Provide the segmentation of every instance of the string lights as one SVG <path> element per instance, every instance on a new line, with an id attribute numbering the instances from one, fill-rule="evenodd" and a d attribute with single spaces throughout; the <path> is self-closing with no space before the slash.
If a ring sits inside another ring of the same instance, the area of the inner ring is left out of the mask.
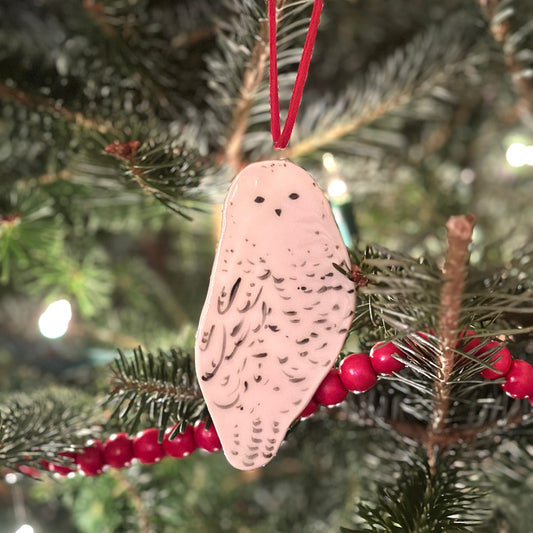
<path id="1" fill-rule="evenodd" d="M 322 163 L 325 170 L 328 175 L 327 195 L 333 215 L 343 240 L 347 247 L 351 248 L 358 236 L 358 232 L 355 220 L 353 203 L 352 198 L 348 191 L 346 183 L 340 177 L 338 171 L 337 164 L 334 157 L 331 153 L 325 152 L 322 157 Z"/>
<path id="2" fill-rule="evenodd" d="M 71 305 L 66 299 L 61 299 L 50 304 L 42 314 L 38 321 L 38 327 L 41 334 L 45 337 L 50 339 L 54 339 L 62 337 L 67 332 L 70 321 L 72 317 L 72 312 Z"/>

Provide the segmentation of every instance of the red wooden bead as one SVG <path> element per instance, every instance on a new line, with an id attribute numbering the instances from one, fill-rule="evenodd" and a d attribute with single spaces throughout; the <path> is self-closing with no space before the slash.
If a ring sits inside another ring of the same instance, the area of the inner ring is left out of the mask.
<path id="1" fill-rule="evenodd" d="M 377 373 L 390 375 L 395 372 L 398 372 L 404 368 L 405 364 L 401 361 L 395 358 L 394 355 L 401 357 L 404 357 L 404 355 L 399 348 L 398 348 L 391 342 L 380 342 L 373 346 L 370 352 L 370 361 L 373 368 Z"/>
<path id="2" fill-rule="evenodd" d="M 194 431 L 192 426 L 188 425 L 183 433 L 179 433 L 171 440 L 169 440 L 170 435 L 176 426 L 169 428 L 165 431 L 163 442 L 162 444 L 164 452 L 169 456 L 175 458 L 181 458 L 189 456 L 197 447 L 194 438 Z"/>
<path id="3" fill-rule="evenodd" d="M 72 467 L 67 464 L 59 464 L 51 462 L 45 460 L 41 460 L 42 466 L 48 470 L 60 476 L 66 476 L 70 473 L 75 472 L 75 466 L 73 461 Z M 72 452 L 61 452 L 56 455 L 64 457 L 68 457 L 74 460 L 76 459 L 76 454 Z"/>
<path id="4" fill-rule="evenodd" d="M 102 452 L 103 447 L 101 442 L 97 440 L 93 441 L 89 441 L 83 451 L 76 455 L 75 461 L 78 466 L 79 471 L 86 476 L 94 476 L 102 473 L 104 465 L 104 458 Z"/>
<path id="5" fill-rule="evenodd" d="M 17 464 L 16 469 L 17 470 L 23 474 L 31 477 L 36 479 L 40 479 L 41 477 L 41 472 L 35 468 L 32 467 L 28 465 L 18 465 Z"/>
<path id="6" fill-rule="evenodd" d="M 310 401 L 300 414 L 298 418 L 302 420 L 303 420 L 309 417 L 313 414 L 318 410 L 319 406 L 318 402 L 314 399 L 312 398 Z"/>
<path id="7" fill-rule="evenodd" d="M 510 370 L 507 373 L 505 377 L 505 382 L 501 384 L 501 387 L 510 397 L 520 399 L 529 398 L 533 398 L 533 365 L 523 360 L 516 359 L 512 361 Z"/>
<path id="8" fill-rule="evenodd" d="M 159 429 L 155 428 L 149 428 L 138 433 L 132 440 L 133 454 L 141 463 L 153 463 L 158 462 L 166 455 L 160 442 L 159 441 Z"/>
<path id="9" fill-rule="evenodd" d="M 475 331 L 471 330 L 467 330 L 460 333 L 458 342 L 456 348 L 461 350 L 464 353 L 474 356 L 478 353 L 472 351 L 481 343 L 480 339 L 476 335 Z"/>
<path id="10" fill-rule="evenodd" d="M 350 391 L 358 393 L 367 391 L 375 385 L 377 381 L 377 375 L 370 361 L 370 357 L 366 354 L 362 353 L 355 353 L 344 358 L 339 368 L 340 374 L 340 378 L 345 388 Z"/>
<path id="11" fill-rule="evenodd" d="M 132 443 L 127 433 L 118 433 L 110 436 L 105 442 L 103 446 L 103 454 L 105 463 L 114 468 L 121 468 L 130 466 L 133 458 L 133 452 Z"/>
<path id="12" fill-rule="evenodd" d="M 345 399 L 348 393 L 339 376 L 339 370 L 335 369 L 331 369 L 328 373 L 317 389 L 314 395 L 314 400 L 319 404 L 326 406 L 333 406 L 342 403 Z"/>
<path id="13" fill-rule="evenodd" d="M 489 356 L 483 355 L 487 352 L 496 348 L 502 344 L 498 341 L 491 341 L 474 355 L 487 364 L 490 364 L 495 370 L 487 368 L 482 370 L 479 375 L 486 379 L 497 379 L 506 375 L 511 367 L 512 361 L 512 357 L 508 349 L 503 346 L 491 356 L 489 361 Z"/>
<path id="14" fill-rule="evenodd" d="M 222 447 L 221 443 L 213 423 L 209 428 L 210 429 L 205 429 L 206 424 L 205 421 L 198 421 L 194 426 L 194 439 L 196 444 L 198 448 L 201 448 L 209 452 L 214 452 L 219 451 Z"/>
<path id="15" fill-rule="evenodd" d="M 406 340 L 406 343 L 414 349 L 416 350 L 418 346 L 423 344 L 429 340 L 429 336 L 435 336 L 435 331 L 432 329 L 427 329 L 423 331 L 418 331 L 411 336 L 411 337 Z M 423 341 L 425 342 L 420 342 L 420 340 Z"/>

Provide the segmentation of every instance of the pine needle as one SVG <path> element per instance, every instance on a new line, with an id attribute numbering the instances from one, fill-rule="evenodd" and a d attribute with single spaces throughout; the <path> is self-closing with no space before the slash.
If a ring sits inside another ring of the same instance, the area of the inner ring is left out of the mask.
<path id="1" fill-rule="evenodd" d="M 168 353 L 160 350 L 157 355 L 150 353 L 145 354 L 139 346 L 130 359 L 119 350 L 119 357 L 112 366 L 113 375 L 111 379 L 110 390 L 106 403 L 114 408 L 110 418 L 110 424 L 116 423 L 127 428 L 130 434 L 135 433 L 143 416 L 156 424 L 163 431 L 170 424 L 178 423 L 180 430 L 184 429 L 186 424 L 191 424 L 206 415 L 205 403 L 195 376 L 193 360 L 190 355 L 180 350 L 172 350 Z"/>

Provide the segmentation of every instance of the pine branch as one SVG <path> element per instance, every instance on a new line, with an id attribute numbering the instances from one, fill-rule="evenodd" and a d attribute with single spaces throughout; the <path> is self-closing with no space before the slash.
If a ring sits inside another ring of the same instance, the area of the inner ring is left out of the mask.
<path id="1" fill-rule="evenodd" d="M 240 169 L 242 157 L 242 145 L 244 136 L 248 127 L 252 106 L 264 76 L 265 69 L 269 55 L 268 20 L 263 17 L 260 21 L 255 44 L 251 52 L 249 63 L 242 77 L 242 82 L 232 115 L 231 122 L 231 133 L 229 137 L 225 151 L 225 159 L 228 164 L 235 172 Z M 282 8 L 286 0 L 276 0 L 276 6 L 277 10 Z"/>
<path id="2" fill-rule="evenodd" d="M 104 40 L 120 61 L 142 81 L 139 90 L 150 100 L 160 117 L 165 116 L 173 120 L 183 120 L 184 113 L 190 117 L 196 112 L 192 110 L 195 103 L 199 103 L 198 95 L 201 87 L 200 70 L 196 68 L 188 68 L 191 60 L 201 60 L 202 46 L 202 39 L 195 39 L 196 47 L 192 47 L 186 55 L 180 54 L 177 46 L 173 45 L 174 32 L 180 29 L 185 30 L 203 23 L 212 26 L 211 20 L 206 20 L 219 10 L 216 6 L 207 7 L 203 2 L 198 1 L 192 16 L 184 6 L 163 10 L 156 4 L 143 0 L 133 5 L 120 3 L 106 4 L 92 0 L 84 0 L 83 10 L 102 32 Z M 212 29 L 206 32 L 200 27 L 199 35 L 203 38 L 213 36 Z M 197 90 L 185 95 L 185 87 L 196 86 Z"/>
<path id="3" fill-rule="evenodd" d="M 426 258 L 415 258 L 374 245 L 354 255 L 352 262 L 360 267 L 362 276 L 368 280 L 368 284 L 358 287 L 358 303 L 351 330 L 357 330 L 362 346 L 369 349 L 375 342 L 388 338 L 400 341 L 405 338 L 401 348 L 409 352 L 409 337 L 418 332 L 436 330 L 438 326 L 438 315 L 443 277 L 437 264 Z M 531 278 L 532 270 L 531 251 L 526 247 L 516 253 L 514 260 L 499 268 L 493 268 L 489 273 L 469 265 L 462 301 L 458 331 L 473 329 L 483 338 L 501 336 L 509 336 L 520 333 L 527 334 L 532 332 L 531 319 L 533 310 Z M 439 354 L 438 338 L 428 334 L 426 338 L 412 338 L 410 343 L 427 347 L 434 354 Z"/>
<path id="4" fill-rule="evenodd" d="M 465 227 L 464 240 L 450 231 L 450 245 L 444 277 L 437 265 L 425 260 L 417 260 L 376 247 L 365 250 L 360 258 L 353 257 L 367 283 L 358 286 L 358 302 L 352 327 L 357 333 L 361 347 L 365 352 L 377 341 L 392 340 L 401 351 L 406 368 L 356 400 L 360 419 L 378 425 L 391 427 L 406 438 L 424 445 L 430 458 L 434 449 L 442 449 L 465 442 L 473 442 L 480 438 L 495 438 L 503 427 L 510 428 L 526 419 L 529 408 L 528 403 L 510 400 L 495 383 L 489 383 L 480 379 L 479 372 L 492 366 L 487 363 L 498 350 L 498 346 L 487 349 L 485 361 L 476 356 L 477 350 L 484 349 L 493 338 L 505 336 L 509 339 L 509 348 L 522 354 L 513 337 L 531 338 L 531 316 L 533 312 L 531 296 L 531 263 L 528 249 L 521 250 L 514 260 L 498 271 L 488 274 L 467 266 L 469 236 L 472 222 L 467 216 L 452 220 Z M 468 353 L 457 340 L 458 333 L 473 328 L 481 344 Z"/>
<path id="5" fill-rule="evenodd" d="M 376 335 L 368 341 L 372 344 L 374 339 L 381 340 L 387 336 L 425 330 L 423 329 L 436 327 L 435 315 L 438 308 L 438 300 L 437 295 L 442 283 L 440 271 L 434 263 L 426 259 L 417 259 L 376 246 L 366 248 L 358 262 L 363 276 L 370 282 L 366 285 L 358 288 L 359 300 L 351 330 L 363 331 L 370 330 Z"/>
<path id="6" fill-rule="evenodd" d="M 508 336 L 521 333 L 526 334 L 533 331 L 532 317 L 533 313 L 533 243 L 530 243 L 515 252 L 514 256 L 509 263 L 499 268 L 495 268 L 490 272 L 471 270 L 468 277 L 464 295 L 462 323 L 466 330 L 472 324 L 484 324 L 489 325 L 503 321 L 509 326 L 498 333 Z"/>
<path id="7" fill-rule="evenodd" d="M 67 389 L 48 389 L 37 393 L 12 396 L 0 406 L 0 465 L 15 469 L 20 465 L 28 465 L 42 470 L 39 460 L 52 457 L 59 462 L 57 455 L 62 452 L 74 451 L 84 444 L 87 439 L 96 437 L 100 429 L 96 425 L 98 413 L 90 399 L 84 395 Z"/>
<path id="8" fill-rule="evenodd" d="M 489 24 L 491 33 L 496 42 L 501 45 L 505 63 L 510 72 L 522 105 L 531 113 L 533 113 L 533 81 L 532 77 L 533 67 L 530 51 L 527 47 L 526 38 L 532 34 L 532 25 L 531 20 L 516 30 L 516 25 L 521 23 L 520 11 L 513 0 L 478 0 L 481 8 Z"/>
<path id="9" fill-rule="evenodd" d="M 471 240 L 473 229 L 473 217 L 451 217 L 447 223 L 448 237 L 448 249 L 443 270 L 444 278 L 444 284 L 441 292 L 438 333 L 442 349 L 438 361 L 438 378 L 435 383 L 435 397 L 428 449 L 429 462 L 432 472 L 435 465 L 435 454 L 432 436 L 442 434 L 446 428 L 450 399 L 450 379 L 453 371 L 455 358 L 455 348 L 457 344 L 464 287 L 467 271 L 467 264 L 469 256 L 468 246 Z"/>
<path id="10" fill-rule="evenodd" d="M 106 146 L 105 151 L 121 160 L 126 177 L 135 182 L 144 190 L 164 205 L 184 217 L 190 219 L 183 209 L 194 208 L 190 200 L 198 191 L 201 178 L 206 171 L 207 161 L 195 150 L 188 147 L 185 143 L 177 141 L 161 142 L 150 141 L 144 145 L 137 141 L 130 141 L 126 143 L 115 142 Z"/>
<path id="11" fill-rule="evenodd" d="M 185 48 L 196 44 L 204 40 L 214 38 L 218 29 L 218 24 L 213 24 L 213 25 L 203 28 L 196 29 L 191 31 L 184 31 L 174 36 L 170 43 L 173 48 Z"/>
<path id="12" fill-rule="evenodd" d="M 158 427 L 163 431 L 171 423 L 179 423 L 179 430 L 201 418 L 205 418 L 206 412 L 204 400 L 195 376 L 193 360 L 190 355 L 178 350 L 172 350 L 168 353 L 161 351 L 155 357 L 151 352 L 145 355 L 140 347 L 135 350 L 130 360 L 119 350 L 119 358 L 114 362 L 109 395 L 106 402 L 114 406 L 110 419 L 127 428 L 131 434 L 136 431 L 143 415 L 156 422 Z"/>
<path id="13" fill-rule="evenodd" d="M 0 283 L 7 284 L 13 276 L 37 265 L 49 265 L 57 261 L 63 250 L 64 230 L 54 213 L 53 199 L 38 188 L 16 186 L 0 195 Z"/>
<path id="14" fill-rule="evenodd" d="M 375 504 L 362 503 L 358 504 L 358 513 L 365 522 L 365 527 L 353 529 L 341 528 L 342 533 L 363 533 L 367 532 L 386 533 L 402 533 L 469 532 L 473 526 L 481 525 L 487 519 L 487 510 L 476 507 L 484 496 L 484 492 L 476 481 L 468 479 L 449 458 L 437 456 L 434 468 L 430 468 L 429 463 L 421 458 L 414 458 L 402 464 L 400 476 L 396 483 L 389 482 L 377 487 L 377 500 Z"/>
<path id="15" fill-rule="evenodd" d="M 73 112 L 63 106 L 61 102 L 56 100 L 38 95 L 29 94 L 14 87 L 11 87 L 4 84 L 0 84 L 0 100 L 15 102 L 34 109 L 42 113 L 46 113 L 55 117 L 60 117 L 66 121 L 89 130 L 93 130 L 103 134 L 116 132 L 109 121 L 98 122 L 92 119 L 87 118 L 80 112 Z"/>
<path id="16" fill-rule="evenodd" d="M 437 27 L 432 27 L 416 37 L 402 49 L 396 51 L 379 65 L 374 64 L 362 80 L 339 96 L 335 96 L 335 104 L 331 102 L 327 112 L 320 106 L 320 115 L 316 115 L 317 110 L 316 106 L 302 116 L 301 123 L 305 128 L 304 138 L 300 138 L 300 131 L 293 145 L 286 150 L 285 155 L 290 158 L 298 158 L 327 146 L 367 124 L 427 93 L 436 86 L 448 83 L 451 78 L 461 70 L 476 42 L 479 31 L 478 24 L 464 11 L 450 17 Z"/>
<path id="17" fill-rule="evenodd" d="M 237 107 L 236 103 L 240 95 L 246 68 L 252 69 L 253 65 L 249 62 L 254 46 L 260 47 L 261 42 L 255 40 L 261 27 L 260 21 L 264 18 L 265 10 L 260 8 L 254 0 L 248 0 L 244 2 L 225 2 L 227 13 L 224 18 L 217 21 L 219 29 L 217 37 L 217 49 L 207 57 L 207 70 L 210 78 L 209 85 L 211 93 L 207 98 L 207 102 L 212 111 L 213 116 L 210 125 L 214 130 L 212 134 L 217 145 L 222 149 L 226 150 L 228 128 L 235 129 L 231 120 Z M 250 78 L 258 77 L 260 72 L 250 73 Z"/>

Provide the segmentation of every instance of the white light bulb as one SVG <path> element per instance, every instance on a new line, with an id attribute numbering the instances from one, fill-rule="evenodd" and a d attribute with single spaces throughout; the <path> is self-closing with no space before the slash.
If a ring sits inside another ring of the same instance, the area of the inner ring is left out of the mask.
<path id="1" fill-rule="evenodd" d="M 6 483 L 11 485 L 16 483 L 18 481 L 18 477 L 17 474 L 10 472 L 6 474 L 4 479 Z"/>
<path id="2" fill-rule="evenodd" d="M 72 314 L 71 305 L 67 300 L 63 299 L 50 304 L 40 317 L 38 323 L 39 330 L 43 336 L 51 339 L 55 339 L 61 337 L 66 333 Z"/>
<path id="3" fill-rule="evenodd" d="M 347 189 L 346 183 L 339 179 L 334 179 L 329 183 L 328 188 L 328 195 L 333 198 L 341 196 L 346 193 Z"/>
<path id="4" fill-rule="evenodd" d="M 513 167 L 521 167 L 525 165 L 528 157 L 528 147 L 521 143 L 514 143 L 509 146 L 506 152 L 506 159 L 509 164 Z"/>
<path id="5" fill-rule="evenodd" d="M 327 152 L 323 154 L 322 158 L 322 162 L 324 167 L 328 172 L 332 172 L 336 170 L 337 165 L 334 157 L 331 153 Z"/>
<path id="6" fill-rule="evenodd" d="M 31 525 L 27 524 L 24 524 L 18 528 L 15 532 L 16 533 L 34 533 L 34 529 Z"/>

